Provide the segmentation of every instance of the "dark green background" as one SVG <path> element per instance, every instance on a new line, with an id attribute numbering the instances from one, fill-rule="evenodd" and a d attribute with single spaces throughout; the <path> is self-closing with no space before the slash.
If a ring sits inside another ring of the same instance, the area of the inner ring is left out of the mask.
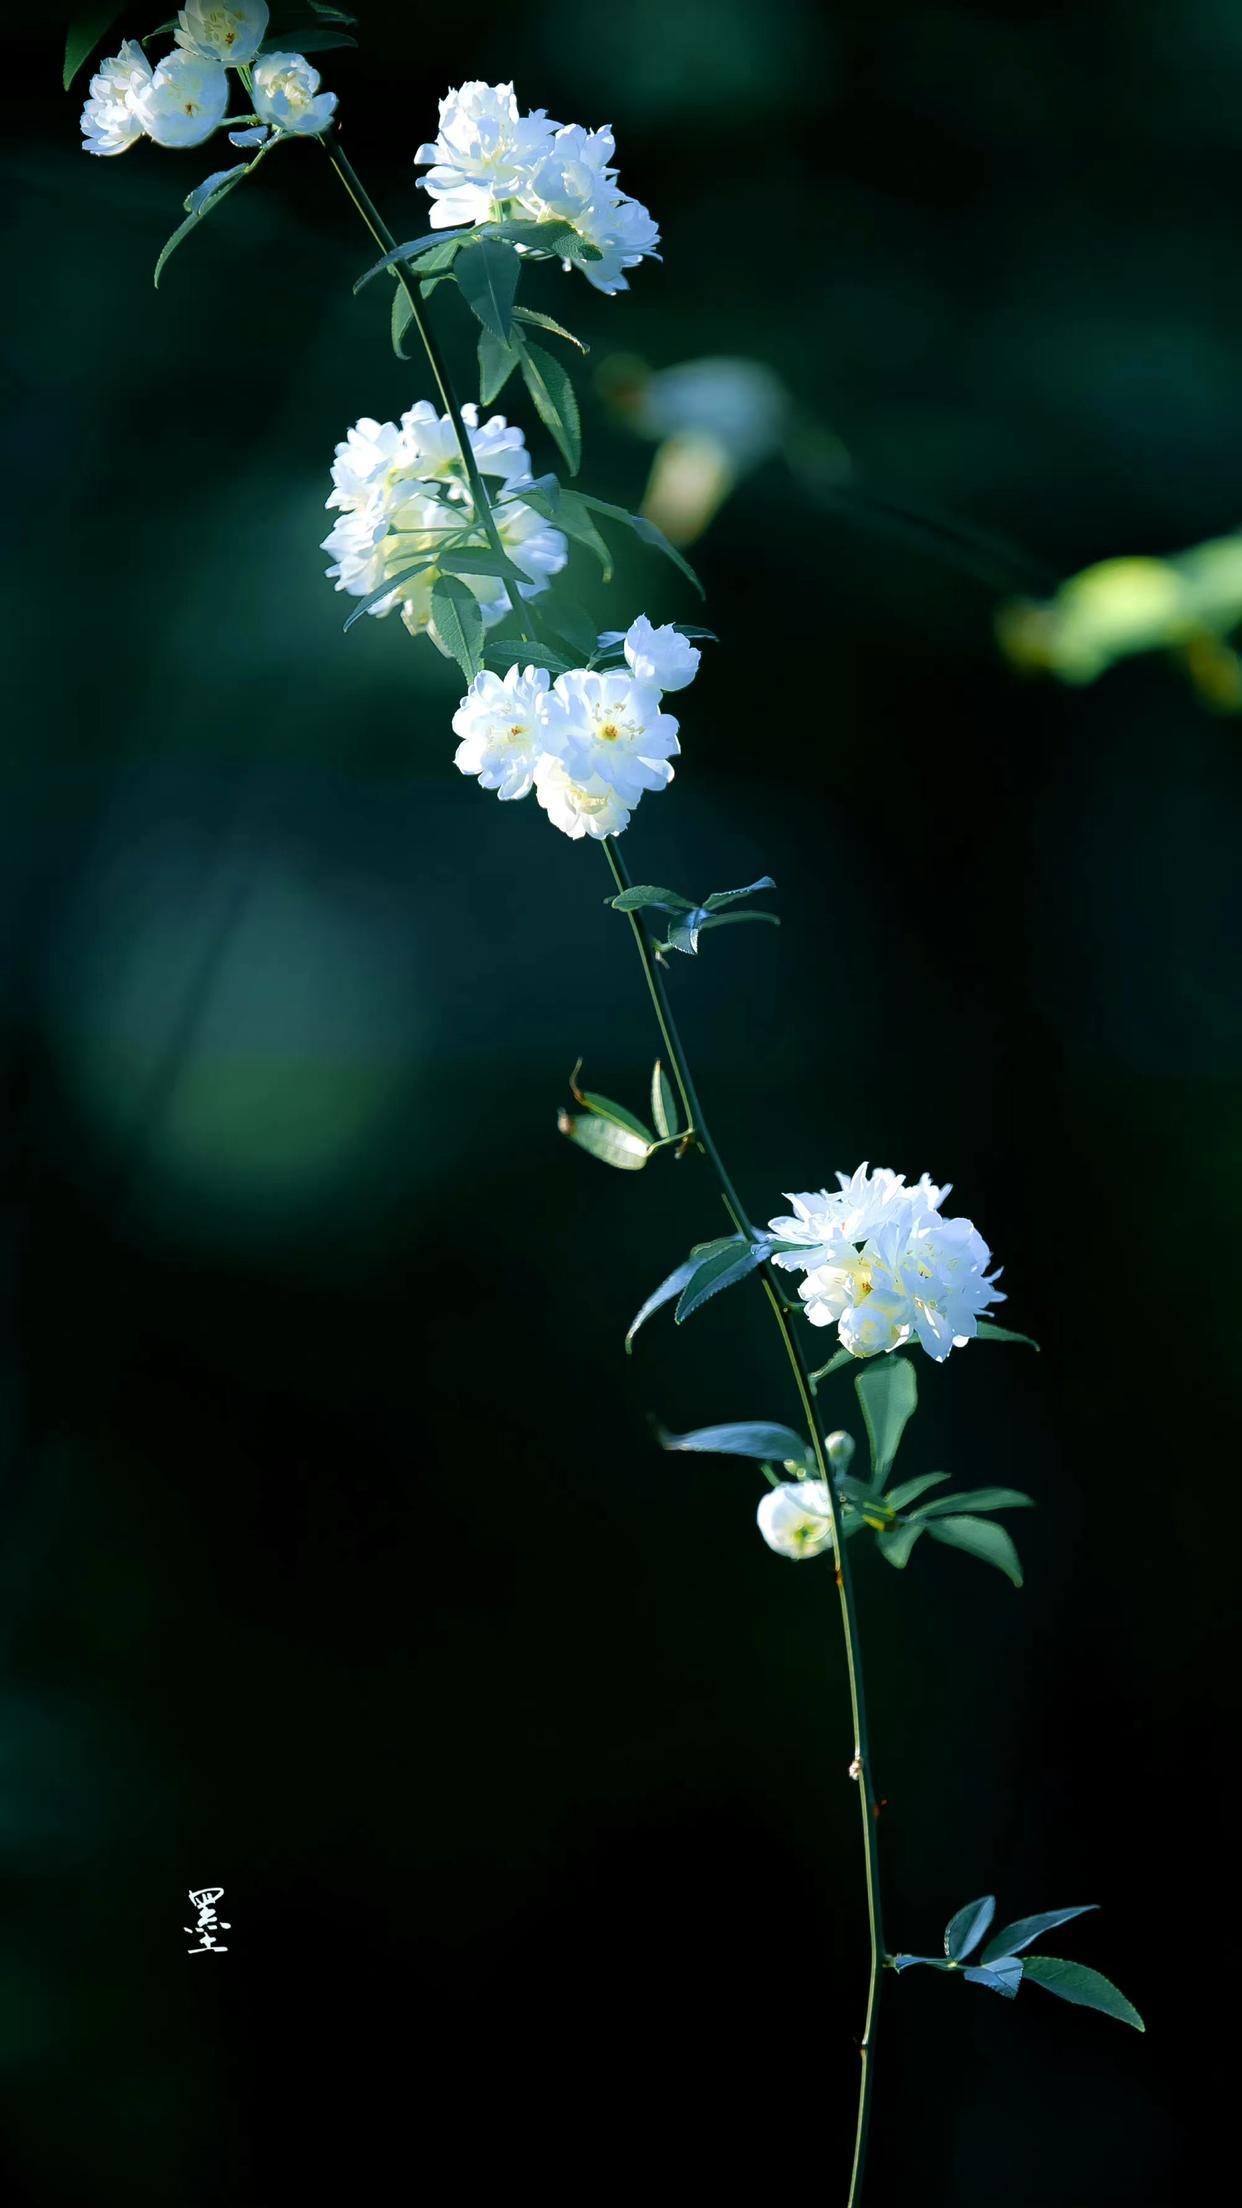
<path id="1" fill-rule="evenodd" d="M 747 1467 L 659 1456 L 647 1428 L 795 1411 L 757 1289 L 620 1349 L 637 1302 L 720 1211 L 695 1163 L 611 1176 L 558 1141 L 553 1114 L 579 1051 L 597 1085 L 640 1104 L 653 1047 L 645 995 L 598 856 L 452 772 L 454 672 L 390 621 L 343 634 L 319 550 L 331 447 L 360 413 L 393 414 L 430 387 L 389 353 L 381 290 L 350 296 L 368 248 L 315 148 L 287 150 L 150 284 L 154 256 L 215 151 L 84 161 L 52 12 L 8 34 L 5 612 L 12 630 L 2 820 L 4 1088 L 0 2037 L 15 2188 L 31 2201 L 276 2204 L 322 2189 L 344 2199 L 745 2191 L 832 2203 L 844 2195 L 866 1954 L 844 1678 L 829 1570 L 788 1571 L 758 1540 Z M 1016 680 L 991 644 L 999 596 L 936 538 L 877 524 L 880 500 L 951 514 L 1024 548 L 1016 582 L 1121 551 L 1172 551 L 1240 521 L 1242 18 L 1225 0 L 1047 9 L 737 0 L 428 11 L 372 1 L 361 53 L 324 56 L 352 153 L 401 236 L 426 227 L 409 162 L 449 82 L 514 75 L 525 103 L 616 128 L 623 179 L 662 221 L 666 255 L 616 301 L 544 270 L 531 293 L 593 342 L 583 387 L 589 487 L 636 503 L 650 457 L 591 388 L 602 357 L 757 356 L 853 455 L 853 485 L 830 504 L 776 464 L 741 489 L 697 551 L 720 641 L 682 705 L 683 764 L 625 840 L 634 873 L 704 891 L 774 872 L 785 926 L 724 933 L 671 981 L 717 1134 L 756 1216 L 863 1157 L 948 1179 L 1005 1264 L 1006 1317 L 1044 1343 L 927 1364 L 903 1465 L 1029 1488 L 1025 1588 L 927 1543 L 902 1577 L 859 1555 L 892 1945 L 929 1948 L 953 1907 L 994 1887 L 1006 1916 L 1087 1899 L 1103 1906 L 1052 1942 L 1115 1976 L 1148 2017 L 1146 2038 L 1027 1990 L 1013 2007 L 928 1973 L 885 1985 L 871 2201 L 1033 2208 L 1182 2200 L 1234 2090 L 1206 2012 L 1229 1976 L 1235 1480 L 1224 1441 L 1237 1302 L 1236 722 L 1205 715 L 1173 668 L 1149 659 L 1080 694 Z M 635 547 L 596 614 L 694 618 L 689 591 Z M 232 1952 L 188 1961 L 185 1889 L 222 1883 Z M 470 331 L 445 291 L 436 312 L 464 378 Z M 828 1423 L 858 1423 L 846 1378 L 824 1393 Z"/>

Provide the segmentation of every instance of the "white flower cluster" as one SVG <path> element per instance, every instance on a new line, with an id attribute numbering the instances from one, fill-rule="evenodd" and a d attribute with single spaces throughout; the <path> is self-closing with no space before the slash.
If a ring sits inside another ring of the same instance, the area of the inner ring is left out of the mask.
<path id="1" fill-rule="evenodd" d="M 434 557 L 448 545 L 484 549 L 487 541 L 478 522 L 452 421 L 421 400 L 394 423 L 362 418 L 336 448 L 328 507 L 341 511 L 322 547 L 335 557 L 327 573 L 339 590 L 365 599 L 394 577 L 394 587 L 367 610 L 381 618 L 400 606 L 403 622 L 413 636 L 426 632 L 443 652 L 432 607 L 432 591 L 440 573 Z M 517 495 L 533 479 L 522 430 L 496 414 L 479 427 L 477 407 L 469 403 L 461 409 L 479 473 L 495 485 L 492 510 L 504 551 L 528 579 L 517 587 L 525 598 L 536 596 L 567 563 L 567 538 Z M 472 574 L 461 577 L 478 600 L 485 624 L 493 625 L 510 608 L 504 582 L 493 575 Z"/>
<path id="2" fill-rule="evenodd" d="M 117 55 L 104 62 L 91 80 L 81 120 L 85 151 L 104 156 L 120 154 L 144 136 L 167 148 L 189 148 L 203 143 L 225 120 L 229 97 L 228 68 L 246 70 L 258 122 L 279 135 L 317 135 L 328 126 L 337 103 L 335 94 L 319 92 L 319 75 L 301 53 L 258 54 L 270 20 L 266 0 L 192 0 L 179 14 L 173 50 L 153 68 L 139 43 L 126 39 Z"/>
<path id="3" fill-rule="evenodd" d="M 460 742 L 454 759 L 459 769 L 505 800 L 523 798 L 533 789 L 552 823 L 573 839 L 621 834 L 645 791 L 665 788 L 674 776 L 671 760 L 679 754 L 678 721 L 661 711 L 662 692 L 686 687 L 696 673 L 701 654 L 671 626 L 655 627 L 642 615 L 616 641 L 623 643 L 627 669 L 602 672 L 581 668 L 562 673 L 552 683 L 544 670 L 513 665 L 504 677 L 486 671 L 475 677 L 452 722 Z"/>
<path id="4" fill-rule="evenodd" d="M 806 1273 L 798 1289 L 811 1324 L 837 1326 L 840 1344 L 857 1358 L 890 1352 L 916 1337 L 928 1355 L 938 1363 L 976 1334 L 978 1318 L 1005 1296 L 993 1285 L 1000 1272 L 987 1273 L 991 1252 L 969 1219 L 941 1217 L 940 1207 L 950 1188 L 934 1186 L 926 1175 L 911 1189 L 900 1174 L 862 1164 L 850 1178 L 838 1173 L 839 1190 L 788 1194 L 795 1213 L 769 1221 L 771 1234 L 797 1248 L 774 1253 L 773 1262 L 782 1269 Z"/>
<path id="5" fill-rule="evenodd" d="M 492 86 L 475 80 L 450 91 L 440 103 L 439 137 L 418 149 L 416 163 L 432 165 L 421 183 L 434 200 L 430 220 L 434 228 L 473 225 L 503 218 L 570 226 L 600 257 L 578 263 L 594 287 L 610 295 L 628 288 L 624 272 L 647 256 L 658 258 L 659 232 L 646 207 L 618 187 L 612 130 L 558 125 L 541 109 L 522 115 L 511 84 Z"/>

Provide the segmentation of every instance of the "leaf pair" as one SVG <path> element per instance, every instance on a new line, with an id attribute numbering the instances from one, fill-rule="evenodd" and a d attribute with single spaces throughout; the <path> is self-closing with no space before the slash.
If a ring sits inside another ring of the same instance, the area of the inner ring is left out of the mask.
<path id="1" fill-rule="evenodd" d="M 698 904 L 676 892 L 653 885 L 635 885 L 608 901 L 613 909 L 627 913 L 651 909 L 671 916 L 666 940 L 656 946 L 663 951 L 675 949 L 687 955 L 697 955 L 701 935 L 710 929 L 744 921 L 761 921 L 780 926 L 778 916 L 764 911 L 739 911 L 728 909 L 762 889 L 776 888 L 773 878 L 765 875 L 746 887 L 713 893 Z"/>
<path id="2" fill-rule="evenodd" d="M 996 1566 L 1019 1588 L 1023 1583 L 1022 1569 L 1013 1541 L 1004 1528 L 992 1525 L 977 1513 L 1032 1506 L 1032 1498 L 1019 1491 L 997 1486 L 945 1496 L 911 1510 L 918 1496 L 949 1478 L 943 1471 L 920 1475 L 882 1493 L 909 1421 L 917 1406 L 917 1375 L 912 1361 L 895 1353 L 867 1366 L 857 1376 L 856 1385 L 870 1452 L 872 1493 L 878 1494 L 891 1520 L 877 1532 L 877 1546 L 887 1562 L 903 1570 L 923 1533 Z"/>
<path id="3" fill-rule="evenodd" d="M 960 1908 L 945 1927 L 944 1958 L 899 1953 L 888 1959 L 899 1973 L 922 1964 L 942 1971 L 959 1971 L 964 1978 L 1013 1999 L 1025 1977 L 1071 2003 L 1092 2008 L 1145 2031 L 1145 2024 L 1131 2003 L 1100 1973 L 1082 1964 L 1048 1956 L 1023 1957 L 1021 1951 L 1044 1933 L 1093 1909 L 1097 1905 L 1081 1905 L 1043 1912 L 1011 1922 L 991 1938 L 971 1965 L 966 1960 L 979 1946 L 995 1915 L 995 1898 L 989 1894 Z"/>
<path id="4" fill-rule="evenodd" d="M 558 1130 L 596 1159 L 623 1170 L 639 1170 L 660 1147 L 677 1139 L 681 1133 L 676 1096 L 659 1059 L 652 1070 L 651 1107 L 656 1132 L 625 1107 L 596 1092 L 584 1091 L 577 1086 L 580 1059 L 570 1077 L 570 1088 L 586 1117 L 561 1110 L 558 1114 Z"/>

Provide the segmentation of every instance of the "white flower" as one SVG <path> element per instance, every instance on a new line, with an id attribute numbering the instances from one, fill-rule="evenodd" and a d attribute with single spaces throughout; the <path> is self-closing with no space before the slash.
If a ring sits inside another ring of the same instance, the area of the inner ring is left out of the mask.
<path id="1" fill-rule="evenodd" d="M 328 572 L 339 590 L 364 598 L 413 567 L 419 567 L 368 609 L 379 618 L 398 607 L 411 634 L 427 633 L 442 650 L 432 611 L 432 592 L 439 573 L 434 556 L 457 539 L 457 548 L 484 549 L 487 541 L 476 517 L 452 421 L 421 400 L 396 424 L 363 417 L 337 448 L 328 507 L 341 510 L 324 546 L 335 558 Z M 537 595 L 567 562 L 567 539 L 516 494 L 531 475 L 522 431 L 498 414 L 479 426 L 477 408 L 467 404 L 462 413 L 480 474 L 491 479 L 496 528 L 506 553 L 528 580 L 516 587 L 525 598 Z M 484 574 L 462 577 L 478 601 L 486 624 L 493 625 L 510 607 L 501 579 Z"/>
<path id="2" fill-rule="evenodd" d="M 297 135 L 319 135 L 329 125 L 337 103 L 335 93 L 319 93 L 320 75 L 301 54 L 271 53 L 258 60 L 253 72 L 254 102 L 256 112 L 264 122 L 281 131 Z"/>
<path id="3" fill-rule="evenodd" d="M 168 148 L 186 148 L 200 145 L 217 128 L 225 116 L 229 91 L 227 72 L 222 64 L 187 49 L 173 51 L 154 71 L 149 83 L 134 95 L 134 107 L 144 129 L 155 142 Z"/>
<path id="4" fill-rule="evenodd" d="M 135 96 L 151 83 L 152 71 L 138 42 L 125 40 L 117 55 L 105 61 L 89 83 L 89 96 L 83 108 L 80 125 L 85 140 L 84 151 L 101 156 L 116 155 L 130 148 L 144 133 L 143 123 L 135 108 Z"/>
<path id="5" fill-rule="evenodd" d="M 496 216 L 505 202 L 520 195 L 533 164 L 537 163 L 556 128 L 541 110 L 522 117 L 511 84 L 489 86 L 476 80 L 450 91 L 439 104 L 440 125 L 438 139 L 419 148 L 414 158 L 417 164 L 433 163 L 426 177 L 418 180 L 434 201 L 430 219 L 433 228 L 478 224 Z"/>
<path id="6" fill-rule="evenodd" d="M 592 132 L 573 124 L 557 131 L 542 161 L 531 171 L 520 193 L 523 210 L 536 220 L 568 223 L 601 257 L 577 264 L 596 288 L 610 295 L 628 288 L 623 270 L 635 266 L 646 255 L 654 255 L 660 235 L 646 208 L 619 189 L 616 170 L 610 165 L 615 145 L 609 128 Z"/>
<path id="7" fill-rule="evenodd" d="M 488 670 L 476 676 L 451 723 L 460 740 L 454 761 L 461 772 L 477 777 L 482 788 L 495 791 L 503 801 L 524 798 L 532 788 L 537 767 L 547 752 L 543 713 L 549 678 L 545 670 L 512 666 L 503 678 Z"/>
<path id="8" fill-rule="evenodd" d="M 770 1221 L 772 1234 L 798 1247 L 773 1254 L 776 1265 L 806 1273 L 798 1291 L 812 1325 L 837 1325 L 840 1345 L 859 1358 L 893 1351 L 916 1337 L 928 1355 L 938 1362 L 977 1333 L 977 1320 L 993 1303 L 1006 1300 L 994 1284 L 999 1274 L 987 1272 L 991 1251 L 968 1219 L 944 1219 L 938 1208 L 949 1191 L 924 1177 L 910 1189 L 902 1176 L 863 1165 L 851 1178 L 838 1173 L 839 1190 L 790 1197 L 795 1214 Z"/>
<path id="9" fill-rule="evenodd" d="M 630 626 L 624 637 L 624 654 L 633 675 L 641 682 L 653 683 L 664 692 L 680 690 L 693 680 L 699 668 L 701 653 L 670 624 L 654 627 L 647 616 L 641 615 Z"/>
<path id="10" fill-rule="evenodd" d="M 777 1554 L 795 1559 L 815 1556 L 834 1546 L 827 1488 L 822 1481 L 804 1480 L 770 1488 L 758 1505 L 757 1520 L 763 1539 Z"/>
<path id="11" fill-rule="evenodd" d="M 632 808 L 624 803 L 613 786 L 599 775 L 577 780 L 558 757 L 549 752 L 540 761 L 535 772 L 535 789 L 538 802 L 554 825 L 574 840 L 587 836 L 598 839 L 622 833 L 628 825 Z"/>
<path id="12" fill-rule="evenodd" d="M 637 682 L 628 672 L 598 673 L 576 668 L 557 677 L 548 701 L 548 716 L 556 750 L 574 776 L 583 782 L 597 777 L 632 807 L 645 791 L 665 787 L 674 776 L 670 760 L 679 753 L 678 723 L 660 710 L 660 692 L 653 684 Z"/>
<path id="13" fill-rule="evenodd" d="M 189 0 L 189 5 L 180 10 L 175 36 L 177 45 L 194 53 L 238 67 L 249 64 L 255 58 L 268 26 L 269 8 L 263 0 Z"/>

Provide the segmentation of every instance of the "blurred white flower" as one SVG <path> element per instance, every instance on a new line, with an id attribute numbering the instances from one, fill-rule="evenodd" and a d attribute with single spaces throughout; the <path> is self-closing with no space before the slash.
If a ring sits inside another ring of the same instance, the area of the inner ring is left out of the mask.
<path id="1" fill-rule="evenodd" d="M 598 778 L 632 807 L 645 791 L 666 787 L 674 776 L 670 760 L 679 753 L 678 722 L 660 711 L 660 692 L 654 684 L 637 682 L 629 673 L 598 673 L 576 668 L 557 677 L 549 697 L 547 711 L 554 748 L 574 776 L 585 783 Z"/>
<path id="2" fill-rule="evenodd" d="M 478 224 L 498 216 L 506 201 L 520 196 L 533 164 L 537 163 L 557 127 L 540 110 L 522 117 L 511 84 L 491 86 L 475 80 L 449 91 L 439 104 L 440 127 L 436 141 L 418 147 L 415 163 L 432 165 L 427 176 L 418 181 L 433 200 L 430 220 L 433 228 Z"/>
<path id="3" fill-rule="evenodd" d="M 816 1556 L 834 1546 L 827 1488 L 821 1481 L 804 1480 L 769 1488 L 758 1506 L 757 1521 L 764 1540 L 778 1555 L 798 1559 Z"/>
<path id="4" fill-rule="evenodd" d="M 223 65 L 188 49 L 176 49 L 156 67 L 148 84 L 134 95 L 134 107 L 144 129 L 155 142 L 167 148 L 189 148 L 203 143 L 224 120 L 229 94 L 228 74 Z"/>
<path id="5" fill-rule="evenodd" d="M 152 71 L 138 42 L 125 40 L 117 55 L 103 62 L 89 83 L 89 95 L 82 112 L 80 125 L 85 141 L 83 150 L 95 155 L 110 156 L 124 152 L 144 134 L 144 126 L 135 106 L 136 95 L 151 83 Z"/>
<path id="6" fill-rule="evenodd" d="M 670 624 L 654 627 L 647 616 L 640 615 L 624 634 L 624 654 L 631 671 L 638 681 L 654 684 L 663 691 L 676 691 L 685 687 L 695 678 L 702 654 Z"/>
<path id="7" fill-rule="evenodd" d="M 180 10 L 175 34 L 177 46 L 237 68 L 249 64 L 256 56 L 268 27 L 269 9 L 264 0 L 201 0 L 189 0 L 189 5 Z"/>
<path id="8" fill-rule="evenodd" d="M 944 1219 L 938 1208 L 949 1191 L 932 1183 L 926 1175 L 911 1189 L 900 1175 L 861 1166 L 851 1178 L 838 1173 L 839 1190 L 789 1196 L 795 1213 L 771 1220 L 770 1232 L 797 1248 L 774 1253 L 775 1265 L 806 1273 L 798 1291 L 812 1325 L 836 1325 L 841 1346 L 858 1358 L 891 1352 L 916 1337 L 928 1355 L 938 1362 L 977 1333 L 978 1318 L 1005 1296 L 994 1285 L 999 1274 L 986 1272 L 992 1253 L 969 1219 Z"/>
<path id="9" fill-rule="evenodd" d="M 474 508 L 451 419 L 421 400 L 395 423 L 362 418 L 336 449 L 329 506 L 340 514 L 323 546 L 335 559 L 328 571 L 338 590 L 366 598 L 391 578 L 406 576 L 368 610 L 382 618 L 399 606 L 410 634 L 428 633 L 441 649 L 430 605 L 438 572 L 435 555 L 450 545 L 482 550 L 487 543 Z M 521 485 L 532 478 L 522 430 L 498 415 L 479 425 L 476 406 L 463 407 L 463 416 L 478 469 L 489 482 L 496 527 L 506 553 L 528 580 L 517 586 L 524 597 L 535 597 L 567 562 L 567 538 L 520 498 Z M 510 607 L 505 585 L 498 577 L 472 574 L 462 578 L 479 602 L 485 623 L 493 625 Z"/>
<path id="10" fill-rule="evenodd" d="M 328 127 L 337 104 L 335 93 L 319 93 L 320 75 L 303 56 L 295 53 L 274 53 L 266 55 L 256 63 L 253 73 L 255 111 L 263 121 L 278 130 L 294 135 L 319 135 Z"/>
<path id="11" fill-rule="evenodd" d="M 477 777 L 482 788 L 495 791 L 503 801 L 526 797 L 534 783 L 536 769 L 547 750 L 543 713 L 549 678 L 545 670 L 512 666 L 503 678 L 487 670 L 476 676 L 454 716 L 452 726 L 460 740 L 454 761 L 461 772 Z"/>
<path id="12" fill-rule="evenodd" d="M 629 823 L 633 805 L 627 806 L 614 787 L 600 776 L 575 777 L 558 757 L 549 751 L 539 762 L 535 776 L 535 789 L 538 802 L 554 825 L 574 840 L 587 836 L 597 839 L 622 833 Z"/>

